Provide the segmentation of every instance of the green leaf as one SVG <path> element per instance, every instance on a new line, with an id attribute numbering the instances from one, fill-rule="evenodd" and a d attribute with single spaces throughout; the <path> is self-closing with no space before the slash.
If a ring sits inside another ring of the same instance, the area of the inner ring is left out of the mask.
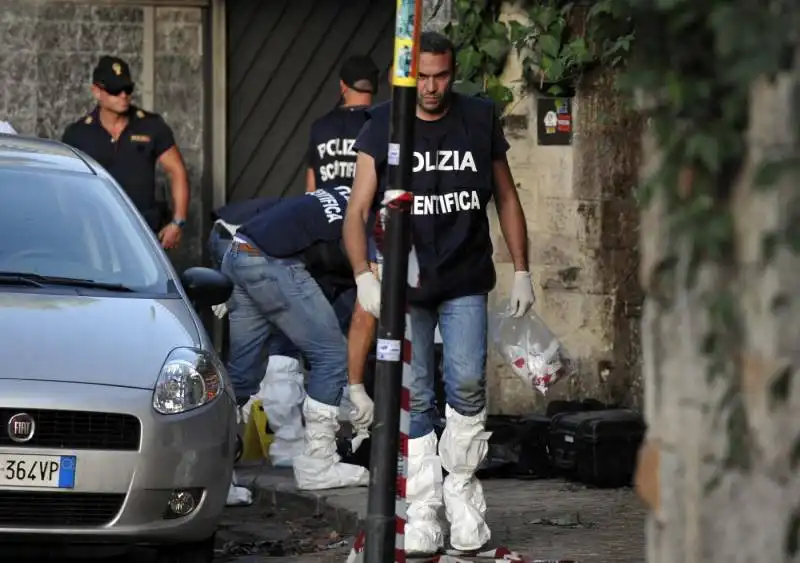
<path id="1" fill-rule="evenodd" d="M 561 59 L 552 59 L 545 57 L 542 62 L 542 70 L 545 75 L 545 80 L 549 82 L 558 82 L 562 80 L 564 72 L 564 65 Z"/>
<path id="2" fill-rule="evenodd" d="M 607 14 L 611 14 L 612 12 L 609 1 L 599 1 L 594 3 L 587 13 L 587 21 L 601 15 Z"/>
<path id="3" fill-rule="evenodd" d="M 545 89 L 544 93 L 550 96 L 556 97 L 564 93 L 564 89 L 557 85 L 553 85 Z"/>
<path id="4" fill-rule="evenodd" d="M 473 0 L 455 0 L 454 5 L 454 10 L 456 15 L 459 16 L 459 19 L 465 15 L 469 11 L 473 5 Z"/>
<path id="5" fill-rule="evenodd" d="M 498 38 L 508 38 L 508 27 L 502 22 L 497 21 L 486 27 L 491 31 L 492 35 Z"/>
<path id="6" fill-rule="evenodd" d="M 529 26 L 526 26 L 517 21 L 512 21 L 508 23 L 510 34 L 510 41 L 518 48 L 527 42 L 533 31 Z"/>
<path id="7" fill-rule="evenodd" d="M 453 91 L 460 94 L 468 96 L 476 96 L 484 92 L 483 86 L 480 83 L 471 81 L 460 81 L 462 80 L 453 82 Z"/>
<path id="8" fill-rule="evenodd" d="M 486 89 L 488 96 L 503 107 L 513 101 L 514 96 L 512 90 L 503 84 L 499 78 L 495 76 L 489 76 L 487 79 L 487 84 Z"/>
<path id="9" fill-rule="evenodd" d="M 541 35 L 536 40 L 535 47 L 539 49 L 544 54 L 554 58 L 558 56 L 562 46 L 559 39 L 550 35 Z"/>
<path id="10" fill-rule="evenodd" d="M 558 19 L 558 13 L 554 8 L 547 6 L 540 6 L 536 5 L 529 10 L 529 16 L 532 22 L 538 25 L 542 30 L 546 30 Z"/>
<path id="11" fill-rule="evenodd" d="M 573 60 L 577 63 L 582 64 L 589 61 L 591 57 L 588 47 L 584 38 L 579 37 L 572 40 L 566 46 Z"/>
<path id="12" fill-rule="evenodd" d="M 482 60 L 482 55 L 472 47 L 468 47 L 459 51 L 457 55 L 457 65 L 462 75 L 469 76 L 477 72 L 480 68 Z"/>
<path id="13" fill-rule="evenodd" d="M 504 38 L 502 39 L 492 39 L 482 43 L 480 46 L 481 51 L 492 61 L 498 64 L 502 64 L 505 60 L 509 52 L 510 48 L 508 41 Z"/>

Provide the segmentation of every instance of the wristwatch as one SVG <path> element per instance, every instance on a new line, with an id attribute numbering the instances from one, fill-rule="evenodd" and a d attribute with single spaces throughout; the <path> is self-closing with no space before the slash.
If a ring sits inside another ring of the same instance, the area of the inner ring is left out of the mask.
<path id="1" fill-rule="evenodd" d="M 184 219 L 182 219 L 175 218 L 170 222 L 175 225 L 179 228 L 182 229 L 186 222 Z"/>

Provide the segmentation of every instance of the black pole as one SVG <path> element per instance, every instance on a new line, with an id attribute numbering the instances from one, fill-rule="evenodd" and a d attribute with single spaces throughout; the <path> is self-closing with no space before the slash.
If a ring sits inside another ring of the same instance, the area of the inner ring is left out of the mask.
<path id="1" fill-rule="evenodd" d="M 375 413 L 371 444 L 370 475 L 364 558 L 364 563 L 388 563 L 398 561 L 396 547 L 396 503 L 406 501 L 398 496 L 397 482 L 398 466 L 405 460 L 399 451 L 400 409 L 403 363 L 402 352 L 404 339 L 410 233 L 410 202 L 408 195 L 411 191 L 417 87 L 418 40 L 422 16 L 422 0 L 397 0 L 394 57 L 392 71 L 392 106 L 388 158 L 388 182 L 383 247 L 382 303 L 378 331 L 377 358 L 374 393 Z"/>

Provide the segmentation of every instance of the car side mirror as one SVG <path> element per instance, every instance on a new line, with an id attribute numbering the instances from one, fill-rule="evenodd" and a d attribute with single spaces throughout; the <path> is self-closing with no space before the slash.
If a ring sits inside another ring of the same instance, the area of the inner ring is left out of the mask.
<path id="1" fill-rule="evenodd" d="M 184 271 L 180 278 L 183 286 L 188 296 L 196 308 L 209 307 L 227 302 L 233 291 L 233 282 L 224 274 L 214 269 L 203 267 L 191 267 Z"/>

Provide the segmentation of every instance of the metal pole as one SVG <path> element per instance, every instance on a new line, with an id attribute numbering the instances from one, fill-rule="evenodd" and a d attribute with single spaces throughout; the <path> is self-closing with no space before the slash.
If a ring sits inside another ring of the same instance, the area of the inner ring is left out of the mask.
<path id="1" fill-rule="evenodd" d="M 405 558 L 402 536 L 405 519 L 405 488 L 407 439 L 401 440 L 400 433 L 403 357 L 409 251 L 410 247 L 410 198 L 412 175 L 417 86 L 418 41 L 422 18 L 422 0 L 397 0 L 394 53 L 391 124 L 388 151 L 388 184 L 386 196 L 385 223 L 383 250 L 382 304 L 378 332 L 375 390 L 375 419 L 373 427 L 364 558 L 365 563 L 404 562 Z"/>

